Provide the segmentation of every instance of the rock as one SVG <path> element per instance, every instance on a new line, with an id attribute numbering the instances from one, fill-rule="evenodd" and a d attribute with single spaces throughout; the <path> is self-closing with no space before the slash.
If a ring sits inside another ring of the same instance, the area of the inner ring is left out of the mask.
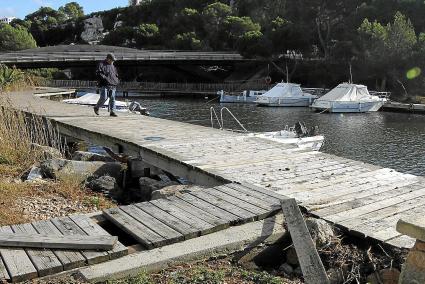
<path id="1" fill-rule="evenodd" d="M 286 262 L 290 264 L 295 266 L 299 265 L 299 262 L 297 254 L 295 249 L 293 246 L 289 248 L 286 253 Z"/>
<path id="2" fill-rule="evenodd" d="M 35 143 L 32 143 L 31 145 L 32 149 L 33 149 L 37 151 L 41 151 L 44 159 L 46 160 L 49 159 L 59 159 L 63 157 L 63 156 L 60 150 L 57 149 L 52 147 L 40 145 Z"/>
<path id="3" fill-rule="evenodd" d="M 43 179 L 43 176 L 41 168 L 34 166 L 33 166 L 30 171 L 27 178 L 26 177 L 26 181 L 32 182 L 34 181 L 38 181 Z"/>
<path id="4" fill-rule="evenodd" d="M 320 219 L 311 218 L 307 218 L 306 220 L 306 224 L 314 242 L 315 242 L 317 248 L 320 248 L 329 244 L 334 236 L 334 232 L 333 231 L 332 226 L 325 221 Z"/>
<path id="5" fill-rule="evenodd" d="M 278 270 L 281 274 L 290 276 L 291 275 L 294 273 L 294 269 L 293 268 L 290 264 L 286 263 L 283 263 L 279 268 Z"/>
<path id="6" fill-rule="evenodd" d="M 83 182 L 92 176 L 97 177 L 103 176 L 107 175 L 115 178 L 119 184 L 122 180 L 122 168 L 121 164 L 116 162 L 112 163 L 100 162 L 93 162 L 77 161 L 61 159 L 52 159 L 41 162 L 41 168 L 45 177 L 56 179 L 68 179 L 70 178 L 75 179 L 76 182 Z"/>
<path id="7" fill-rule="evenodd" d="M 108 176 L 100 176 L 102 177 L 97 177 L 91 178 L 87 183 L 86 181 L 86 186 L 95 191 L 100 192 L 115 192 L 119 191 L 119 187 L 117 183 L 115 178 Z"/>
<path id="8" fill-rule="evenodd" d="M 92 161 L 111 162 L 116 162 L 115 160 L 108 156 L 103 155 L 95 153 L 89 152 L 80 151 L 76 151 L 73 155 L 72 160 L 79 161 Z"/>
<path id="9" fill-rule="evenodd" d="M 152 194 L 151 199 L 153 200 L 166 198 L 170 196 L 177 196 L 181 194 L 191 192 L 191 188 L 195 188 L 190 186 L 184 185 L 170 185 L 172 186 L 167 186 L 161 189 L 153 191 Z"/>
<path id="10" fill-rule="evenodd" d="M 300 266 L 299 266 L 295 269 L 294 270 L 294 274 L 299 277 L 303 276 L 302 270 Z"/>
<path id="11" fill-rule="evenodd" d="M 152 192 L 159 190 L 165 187 L 173 185 L 177 185 L 178 183 L 170 181 L 170 182 L 159 181 L 148 177 L 141 177 L 139 180 L 140 193 L 140 197 L 143 199 L 150 199 L 152 195 Z"/>
<path id="12" fill-rule="evenodd" d="M 84 22 L 84 29 L 82 33 L 81 34 L 81 39 L 90 44 L 93 44 L 99 42 L 103 37 L 104 26 L 103 25 L 102 18 L 100 17 L 94 16 L 91 18 L 85 19 Z"/>

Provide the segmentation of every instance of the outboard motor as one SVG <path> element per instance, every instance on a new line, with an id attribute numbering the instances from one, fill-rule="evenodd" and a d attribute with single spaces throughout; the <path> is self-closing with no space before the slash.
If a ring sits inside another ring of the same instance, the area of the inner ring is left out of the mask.
<path id="1" fill-rule="evenodd" d="M 300 122 L 295 123 L 294 127 L 296 132 L 299 138 L 300 137 L 304 137 L 309 136 L 309 132 L 307 128 L 304 123 L 299 121 Z"/>

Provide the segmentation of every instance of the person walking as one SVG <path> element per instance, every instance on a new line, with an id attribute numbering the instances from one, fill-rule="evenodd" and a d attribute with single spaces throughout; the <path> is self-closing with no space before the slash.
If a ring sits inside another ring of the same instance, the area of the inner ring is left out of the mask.
<path id="1" fill-rule="evenodd" d="M 115 117 L 117 116 L 115 112 L 115 106 L 116 86 L 118 85 L 119 81 L 117 70 L 114 64 L 116 59 L 113 53 L 108 53 L 105 60 L 99 63 L 96 72 L 98 82 L 98 86 L 100 89 L 100 97 L 94 109 L 95 114 L 99 116 L 99 110 L 104 104 L 109 97 L 109 108 L 110 116 Z"/>

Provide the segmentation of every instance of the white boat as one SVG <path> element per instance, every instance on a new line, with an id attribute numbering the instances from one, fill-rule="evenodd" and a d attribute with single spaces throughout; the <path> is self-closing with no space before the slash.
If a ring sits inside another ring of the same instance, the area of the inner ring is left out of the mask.
<path id="1" fill-rule="evenodd" d="M 90 93 L 88 93 L 80 97 L 73 99 L 68 99 L 62 101 L 65 103 L 70 104 L 74 104 L 88 106 L 95 106 L 100 98 L 100 94 Z M 118 111 L 129 112 L 127 111 L 136 112 L 140 112 L 140 114 L 144 115 L 148 115 L 149 113 L 146 108 L 140 106 L 140 104 L 136 102 L 125 102 L 116 100 L 116 110 Z M 103 108 L 108 108 L 109 106 L 109 99 L 107 99 L 103 106 Z"/>
<path id="2" fill-rule="evenodd" d="M 240 95 L 233 95 L 227 94 L 222 90 L 217 92 L 218 95 L 220 95 L 220 103 L 254 103 L 257 97 L 267 92 L 266 90 L 262 90 L 258 91 L 250 90 L 243 91 Z"/>
<path id="3" fill-rule="evenodd" d="M 263 95 L 257 97 L 255 103 L 259 106 L 285 107 L 306 107 L 310 106 L 313 101 L 318 97 L 312 94 L 303 92 L 299 84 L 287 83 L 278 83 L 277 85 Z"/>
<path id="4" fill-rule="evenodd" d="M 370 94 L 366 86 L 347 83 L 342 83 L 320 98 L 314 101 L 312 108 L 319 111 L 337 113 L 353 113 L 374 112 L 379 110 L 385 103 L 387 99 L 383 97 L 375 96 Z"/>
<path id="5" fill-rule="evenodd" d="M 288 127 L 286 126 L 284 130 L 279 131 L 275 132 L 268 132 L 250 133 L 249 136 L 258 137 L 277 142 L 285 144 L 289 144 L 294 145 L 301 149 L 307 149 L 315 151 L 319 151 L 324 143 L 324 136 L 318 135 L 306 136 L 302 137 L 295 131 L 295 127 Z"/>

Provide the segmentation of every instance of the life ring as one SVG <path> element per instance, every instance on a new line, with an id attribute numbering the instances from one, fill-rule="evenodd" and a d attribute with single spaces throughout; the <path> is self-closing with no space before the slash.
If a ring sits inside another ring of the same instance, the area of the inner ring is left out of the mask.
<path id="1" fill-rule="evenodd" d="M 270 84 L 272 80 L 270 76 L 268 76 L 265 78 L 265 82 L 268 84 Z"/>

